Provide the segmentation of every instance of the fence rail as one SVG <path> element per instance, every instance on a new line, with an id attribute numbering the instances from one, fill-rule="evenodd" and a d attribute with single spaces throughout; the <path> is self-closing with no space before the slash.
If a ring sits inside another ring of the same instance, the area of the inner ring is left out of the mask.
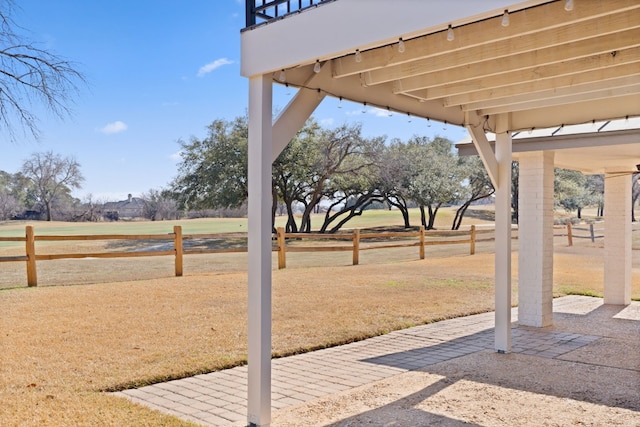
<path id="1" fill-rule="evenodd" d="M 183 259 L 184 255 L 247 252 L 246 245 L 230 248 L 185 248 L 185 241 L 227 238 L 246 239 L 246 233 L 201 234 L 183 235 L 181 226 L 173 226 L 173 233 L 159 234 L 126 234 L 82 235 L 36 235 L 33 226 L 26 226 L 24 237 L 0 237 L 0 242 L 25 242 L 25 255 L 0 256 L 0 262 L 25 262 L 27 269 L 27 286 L 37 286 L 37 261 L 89 258 L 125 258 L 163 256 L 174 256 L 175 276 L 183 276 Z M 418 231 L 396 232 L 362 232 L 358 228 L 349 233 L 328 234 L 324 233 L 285 233 L 283 228 L 279 228 L 274 236 L 274 244 L 273 251 L 278 252 L 278 268 L 286 268 L 286 254 L 296 252 L 352 251 L 352 265 L 358 265 L 360 251 L 395 248 L 418 247 L 420 260 L 425 258 L 425 246 L 438 245 L 469 244 L 469 254 L 474 255 L 476 242 L 491 241 L 493 237 L 481 239 L 476 238 L 478 234 L 493 233 L 494 229 L 477 229 L 473 225 L 468 231 L 447 231 L 425 230 L 422 226 Z M 99 240 L 160 241 L 172 242 L 173 247 L 169 249 L 157 250 L 58 253 L 48 254 L 36 253 L 36 242 L 93 241 Z M 350 242 L 350 244 L 324 246 L 319 244 L 303 246 L 291 243 L 304 240 L 326 240 Z"/>
<path id="2" fill-rule="evenodd" d="M 300 233 L 286 233 L 284 228 L 278 228 L 276 233 L 278 257 L 278 269 L 286 269 L 286 252 L 311 252 L 334 251 L 352 251 L 352 265 L 358 265 L 360 252 L 368 250 L 410 247 L 419 247 L 419 259 L 425 259 L 425 246 L 449 244 L 470 244 L 470 255 L 475 254 L 475 245 L 477 241 L 477 233 L 490 233 L 494 230 L 477 230 L 473 224 L 469 231 L 426 231 L 422 226 L 418 231 L 394 232 L 362 233 L 360 229 L 355 229 L 348 234 Z M 350 241 L 351 245 L 325 246 L 292 246 L 287 243 L 287 239 L 297 241 L 308 239 L 322 239 Z M 362 246 L 360 242 L 374 239 L 381 240 L 385 243 L 376 243 Z M 427 237 L 446 237 L 448 240 L 427 240 Z M 405 240 L 418 237 L 418 242 Z M 403 239 L 394 241 L 391 239 Z"/>
<path id="3" fill-rule="evenodd" d="M 556 236 L 566 236 L 567 240 L 568 246 L 573 246 L 573 238 L 584 239 L 590 239 L 593 244 L 596 239 L 602 238 L 605 236 L 602 234 L 596 234 L 596 232 L 604 231 L 604 228 L 595 228 L 593 223 L 589 223 L 587 227 L 579 227 L 573 226 L 570 222 L 566 222 L 566 226 L 554 226 L 554 230 L 566 230 L 566 234 L 553 234 Z M 575 231 L 584 231 L 588 232 L 588 235 L 580 234 L 576 234 Z M 602 224 L 601 222 L 596 224 Z"/>

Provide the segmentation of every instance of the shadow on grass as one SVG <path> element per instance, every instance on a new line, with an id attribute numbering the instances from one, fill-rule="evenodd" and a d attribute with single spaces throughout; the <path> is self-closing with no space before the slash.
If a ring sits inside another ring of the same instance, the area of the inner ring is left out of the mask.
<path id="1" fill-rule="evenodd" d="M 465 212 L 465 217 L 486 221 L 493 222 L 495 221 L 495 212 L 491 210 L 479 209 L 474 209 L 470 208 Z"/>
<path id="2" fill-rule="evenodd" d="M 247 245 L 247 237 L 226 237 L 224 238 L 185 238 L 183 241 L 183 250 L 217 250 L 246 249 Z M 115 240 L 106 244 L 105 249 L 112 251 L 125 251 L 129 252 L 150 251 L 162 251 L 175 249 L 173 240 L 137 240 L 133 241 L 123 240 Z"/>

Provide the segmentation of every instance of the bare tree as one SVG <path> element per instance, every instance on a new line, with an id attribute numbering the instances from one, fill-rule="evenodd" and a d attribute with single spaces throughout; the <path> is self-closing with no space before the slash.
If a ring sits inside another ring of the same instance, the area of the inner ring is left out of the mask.
<path id="1" fill-rule="evenodd" d="M 177 202 L 171 198 L 171 193 L 167 191 L 151 189 L 147 192 L 142 194 L 141 197 L 143 201 L 143 215 L 144 217 L 153 221 L 159 220 L 180 219 L 180 213 Z"/>
<path id="2" fill-rule="evenodd" d="M 80 164 L 72 157 L 62 157 L 50 151 L 44 153 L 35 153 L 23 163 L 22 172 L 33 184 L 36 189 L 36 197 L 39 203 L 44 207 L 47 221 L 52 221 L 52 208 L 53 204 L 56 199 L 69 194 L 72 188 L 81 188 L 81 183 L 85 180 L 80 171 Z"/>
<path id="3" fill-rule="evenodd" d="M 21 207 L 19 201 L 12 195 L 0 190 L 0 220 L 6 220 L 10 219 L 20 211 Z"/>
<path id="4" fill-rule="evenodd" d="M 71 95 L 77 93 L 78 89 L 76 82 L 84 82 L 82 74 L 74 68 L 72 63 L 49 51 L 38 47 L 17 31 L 22 30 L 14 21 L 11 16 L 15 8 L 13 0 L 2 0 L 0 4 L 0 125 L 11 140 L 15 140 L 15 121 L 19 122 L 19 128 L 29 132 L 37 139 L 38 135 L 37 119 L 32 110 L 34 104 L 42 104 L 58 117 L 62 118 L 69 114 L 68 105 Z"/>

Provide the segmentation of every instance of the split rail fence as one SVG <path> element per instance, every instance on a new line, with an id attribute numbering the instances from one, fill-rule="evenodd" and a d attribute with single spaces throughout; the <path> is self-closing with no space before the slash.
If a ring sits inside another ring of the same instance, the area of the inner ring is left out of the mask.
<path id="1" fill-rule="evenodd" d="M 469 244 L 469 252 L 472 256 L 475 252 L 476 242 L 493 240 L 493 238 L 483 239 L 478 239 L 476 235 L 484 233 L 493 233 L 494 229 L 486 229 L 478 230 L 473 224 L 469 230 L 451 231 L 426 230 L 422 226 L 418 231 L 398 232 L 363 232 L 359 229 L 355 229 L 350 233 L 333 234 L 319 233 L 286 233 L 283 228 L 278 228 L 276 233 L 278 258 L 278 269 L 285 269 L 287 252 L 352 251 L 352 265 L 359 265 L 359 256 L 361 251 L 408 247 L 419 247 L 419 259 L 425 259 L 425 246 L 459 244 Z M 287 239 L 294 242 L 305 239 L 314 240 L 333 240 L 351 242 L 347 244 L 327 246 L 320 245 L 302 246 L 288 244 Z M 418 242 L 406 240 L 418 238 Z M 372 243 L 363 245 L 367 241 Z M 440 238 L 432 241 L 431 238 Z"/>
<path id="2" fill-rule="evenodd" d="M 603 238 L 604 234 L 598 234 L 596 233 L 604 231 L 604 228 L 595 228 L 594 223 L 590 223 L 585 226 L 580 226 L 572 225 L 569 221 L 564 225 L 554 225 L 554 237 L 567 237 L 567 242 L 568 246 L 573 246 L 573 239 L 590 239 L 593 244 L 596 239 Z M 561 230 L 561 232 L 557 232 L 556 230 Z M 603 224 L 602 222 L 596 224 Z"/>
<path id="3" fill-rule="evenodd" d="M 197 234 L 183 235 L 181 226 L 174 226 L 173 233 L 159 234 L 115 234 L 93 235 L 36 235 L 33 226 L 26 226 L 25 237 L 0 237 L 0 242 L 25 242 L 26 255 L 10 256 L 0 256 L 0 262 L 26 262 L 27 286 L 37 286 L 37 261 L 86 258 L 113 258 L 167 256 L 175 256 L 175 276 L 183 276 L 183 256 L 193 254 L 247 252 L 246 246 L 231 248 L 185 248 L 184 241 L 192 239 L 219 239 L 233 235 L 238 238 L 239 233 Z M 353 265 L 358 265 L 360 251 L 408 247 L 418 247 L 420 259 L 425 259 L 425 246 L 436 245 L 469 244 L 469 253 L 473 256 L 477 242 L 494 240 L 493 236 L 481 239 L 476 238 L 478 234 L 493 233 L 493 229 L 477 229 L 472 225 L 470 230 L 458 231 L 425 230 L 422 226 L 418 231 L 400 232 L 363 232 L 359 229 L 355 229 L 350 233 L 327 234 L 323 233 L 285 233 L 284 228 L 279 228 L 274 236 L 274 244 L 273 251 L 278 252 L 278 269 L 286 268 L 286 253 L 299 252 L 352 251 Z M 119 251 L 80 253 L 81 252 L 46 254 L 36 253 L 36 242 L 75 241 L 89 241 L 91 240 L 125 240 L 136 241 L 161 240 L 173 242 L 173 247 L 165 250 L 151 250 Z M 318 240 L 350 241 L 350 244 L 325 246 L 318 244 Z M 313 240 L 317 243 L 304 246 L 297 244 L 304 240 Z"/>

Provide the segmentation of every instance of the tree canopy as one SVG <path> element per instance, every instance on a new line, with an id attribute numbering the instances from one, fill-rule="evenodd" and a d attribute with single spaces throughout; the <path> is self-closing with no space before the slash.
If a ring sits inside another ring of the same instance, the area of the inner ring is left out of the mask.
<path id="1" fill-rule="evenodd" d="M 60 202 L 66 198 L 70 198 L 71 189 L 76 188 L 81 188 L 81 184 L 84 180 L 80 170 L 80 164 L 72 157 L 63 157 L 50 151 L 42 153 L 35 153 L 29 158 L 24 161 L 21 172 L 24 177 L 30 181 L 33 187 L 34 195 L 35 200 L 42 205 L 45 211 L 47 221 L 53 220 L 53 208 L 56 202 Z"/>
<path id="2" fill-rule="evenodd" d="M 411 202 L 417 205 L 425 212 L 422 223 L 432 229 L 438 209 L 442 204 L 458 201 L 469 204 L 492 193 L 487 177 L 482 175 L 481 165 L 473 169 L 470 162 L 458 159 L 449 140 L 438 137 L 431 140 L 424 137 L 415 137 L 407 143 L 395 140 L 388 144 L 384 137 L 364 138 L 360 124 L 346 124 L 333 128 L 324 128 L 311 118 L 286 147 L 273 164 L 272 176 L 273 212 L 274 218 L 280 204 L 287 217 L 286 230 L 294 232 L 309 232 L 312 228 L 334 233 L 350 220 L 373 206 L 397 208 L 402 215 L 405 227 L 411 227 L 408 211 Z M 193 138 L 188 142 L 180 141 L 182 159 L 179 165 L 179 173 L 170 185 L 172 193 L 182 209 L 216 209 L 239 207 L 247 202 L 247 117 L 238 117 L 231 121 L 215 120 L 208 128 L 208 135 L 203 139 Z M 325 212 L 321 224 L 311 225 L 313 213 Z M 456 218 L 458 226 L 465 212 L 463 208 Z"/>

